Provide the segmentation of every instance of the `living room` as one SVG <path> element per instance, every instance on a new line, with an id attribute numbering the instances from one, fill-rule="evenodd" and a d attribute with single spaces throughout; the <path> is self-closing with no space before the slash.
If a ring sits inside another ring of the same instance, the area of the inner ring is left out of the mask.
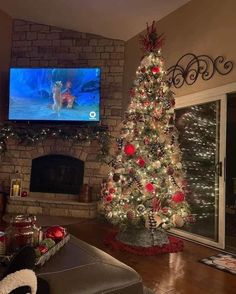
<path id="1" fill-rule="evenodd" d="M 0 3 L 0 144 L 1 157 L 0 172 L 0 207 L 2 215 L 2 231 L 12 226 L 11 217 L 34 215 L 41 228 L 56 226 L 57 234 L 61 225 L 71 237 L 69 241 L 36 272 L 38 276 L 47 281 L 50 287 L 50 293 L 71 293 L 184 293 L 234 293 L 236 270 L 226 268 L 221 264 L 214 266 L 208 263 L 211 258 L 220 254 L 232 265 L 236 251 L 236 179 L 234 145 L 236 81 L 235 76 L 236 44 L 234 39 L 236 24 L 234 13 L 236 6 L 235 0 L 221 1 L 217 0 L 129 1 L 114 2 L 105 0 L 94 3 L 82 1 L 25 1 L 10 0 Z M 116 275 L 111 268 L 106 271 L 102 266 L 92 268 L 92 256 L 117 267 L 121 271 Z M 86 274 L 82 271 L 65 275 L 70 262 L 70 268 L 84 266 L 87 261 Z M 115 233 L 128 224 L 134 226 L 116 237 Z M 146 228 L 142 235 L 135 235 L 141 223 Z M 73 259 L 76 255 L 82 263 L 75 264 Z M 79 279 L 81 274 L 80 286 L 72 287 Z M 57 272 L 57 277 L 44 273 Z M 71 251 L 69 261 L 64 256 Z M 101 255 L 105 252 L 112 256 Z"/>

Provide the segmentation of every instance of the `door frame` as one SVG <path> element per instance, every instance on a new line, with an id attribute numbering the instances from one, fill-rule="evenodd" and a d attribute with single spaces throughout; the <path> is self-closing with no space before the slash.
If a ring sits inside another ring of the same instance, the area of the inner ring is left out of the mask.
<path id="1" fill-rule="evenodd" d="M 179 109 L 185 107 L 192 106 L 198 104 L 202 104 L 215 101 L 220 101 L 220 144 L 219 161 L 222 162 L 222 176 L 219 177 L 219 192 L 218 229 L 218 241 L 214 241 L 205 237 L 176 229 L 171 229 L 170 232 L 176 235 L 178 235 L 186 239 L 207 245 L 223 249 L 225 248 L 225 172 L 226 168 L 225 164 L 226 150 L 226 137 L 227 115 L 227 94 L 231 93 L 236 92 L 236 83 L 232 83 L 219 87 L 214 88 L 187 95 L 176 97 L 175 109 Z"/>

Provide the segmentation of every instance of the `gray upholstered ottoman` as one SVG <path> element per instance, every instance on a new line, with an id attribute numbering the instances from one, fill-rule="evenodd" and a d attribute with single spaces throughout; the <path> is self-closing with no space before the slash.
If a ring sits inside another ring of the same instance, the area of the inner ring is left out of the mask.
<path id="1" fill-rule="evenodd" d="M 36 272 L 39 276 L 45 279 L 50 283 L 51 289 L 51 294 L 88 294 L 95 293 L 143 294 L 143 287 L 141 277 L 133 269 L 117 260 L 104 252 L 72 236 L 71 237 L 70 241 L 54 256 L 41 268 Z"/>

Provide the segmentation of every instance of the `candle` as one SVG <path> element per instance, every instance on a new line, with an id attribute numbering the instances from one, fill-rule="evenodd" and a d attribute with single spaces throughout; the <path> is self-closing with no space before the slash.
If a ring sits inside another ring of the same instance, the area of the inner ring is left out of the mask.
<path id="1" fill-rule="evenodd" d="M 19 192 L 20 186 L 18 184 L 14 184 L 13 187 L 13 196 L 19 196 Z"/>

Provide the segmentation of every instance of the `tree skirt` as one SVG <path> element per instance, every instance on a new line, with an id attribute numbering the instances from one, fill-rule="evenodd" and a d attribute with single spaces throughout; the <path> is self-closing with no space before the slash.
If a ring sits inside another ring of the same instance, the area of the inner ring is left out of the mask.
<path id="1" fill-rule="evenodd" d="M 169 242 L 170 243 L 162 246 L 142 247 L 134 246 L 125 244 L 116 239 L 118 232 L 113 231 L 108 233 L 104 240 L 104 244 L 112 249 L 117 250 L 125 251 L 136 254 L 137 255 L 141 255 L 150 256 L 159 254 L 164 253 L 173 253 L 183 251 L 183 246 L 184 248 L 183 241 L 180 239 L 172 236 L 168 236 Z"/>

